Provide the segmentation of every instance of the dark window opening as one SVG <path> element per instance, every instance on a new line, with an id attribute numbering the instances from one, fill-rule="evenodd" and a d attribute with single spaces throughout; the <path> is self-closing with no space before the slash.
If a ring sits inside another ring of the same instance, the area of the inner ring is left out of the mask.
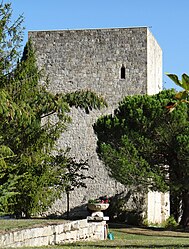
<path id="1" fill-rule="evenodd" d="M 125 69 L 124 65 L 122 65 L 121 70 L 121 79 L 125 79 Z"/>

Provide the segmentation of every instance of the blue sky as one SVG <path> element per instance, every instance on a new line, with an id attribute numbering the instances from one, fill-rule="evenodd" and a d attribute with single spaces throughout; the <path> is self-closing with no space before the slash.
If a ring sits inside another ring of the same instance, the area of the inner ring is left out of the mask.
<path id="1" fill-rule="evenodd" d="M 163 72 L 175 73 L 180 77 L 184 73 L 189 74 L 189 0 L 12 0 L 13 14 L 15 19 L 19 14 L 23 14 L 25 18 L 24 27 L 25 25 L 25 41 L 26 43 L 28 30 L 76 29 L 91 28 L 131 27 L 140 26 L 148 26 L 160 45 L 163 51 Z M 164 88 L 171 88 L 176 86 L 166 77 L 168 76 L 163 75 Z M 9 2 L 8 0 L 4 0 L 4 2 Z"/>

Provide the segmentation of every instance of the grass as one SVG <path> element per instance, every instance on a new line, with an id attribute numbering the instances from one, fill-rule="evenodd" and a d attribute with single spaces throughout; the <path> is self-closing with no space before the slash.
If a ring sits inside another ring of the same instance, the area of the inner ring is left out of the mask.
<path id="1" fill-rule="evenodd" d="M 146 229 L 134 228 L 120 228 L 116 229 L 111 229 L 111 231 L 114 235 L 115 239 L 111 240 L 92 242 L 80 242 L 72 244 L 59 246 L 52 246 L 47 248 L 50 249 L 105 249 L 109 248 L 114 249 L 147 249 L 151 248 L 156 249 L 178 249 L 189 248 L 189 234 L 187 233 L 178 232 L 160 231 L 159 232 L 151 230 Z M 45 249 L 45 247 L 42 248 Z"/>
<path id="2" fill-rule="evenodd" d="M 155 231 L 147 229 L 133 228 L 120 228 L 116 229 L 111 229 L 111 231 L 114 235 L 115 239 L 113 240 L 100 241 L 96 242 L 76 243 L 73 245 L 69 245 L 54 247 L 49 247 L 52 249 L 87 249 L 91 248 L 98 249 L 105 249 L 110 248 L 119 249 L 147 249 L 151 248 L 156 249 L 160 248 L 163 249 L 172 249 L 189 248 L 189 234 L 187 233 L 176 232 L 162 231 Z"/>
<path id="3" fill-rule="evenodd" d="M 40 249 L 108 249 L 106 248 L 115 249 L 147 249 L 151 248 L 156 249 L 178 249 L 189 248 L 189 233 L 182 231 L 173 231 L 159 230 L 151 228 L 151 229 L 124 227 L 117 227 L 113 226 L 110 230 L 114 235 L 115 240 L 110 240 L 108 239 L 104 241 L 84 242 L 79 242 L 75 243 L 56 246 L 40 247 Z M 27 227 L 36 226 L 48 224 L 53 224 L 59 222 L 63 222 L 65 221 L 53 220 L 55 221 L 49 220 L 42 220 L 31 220 L 27 221 L 21 220 L 0 220 L 1 225 L 4 223 L 3 227 L 6 229 L 10 229 L 10 227 L 15 228 L 22 227 L 20 228 Z M 30 247 L 30 249 L 36 249 L 36 247 Z"/>
<path id="4" fill-rule="evenodd" d="M 66 222 L 65 220 L 59 220 L 41 219 L 27 219 L 29 220 L 21 219 L 0 219 L 0 233 L 1 233 L 12 230 L 19 230 L 19 229 L 35 227 L 43 226 L 51 224 L 51 225 L 54 224 Z"/>

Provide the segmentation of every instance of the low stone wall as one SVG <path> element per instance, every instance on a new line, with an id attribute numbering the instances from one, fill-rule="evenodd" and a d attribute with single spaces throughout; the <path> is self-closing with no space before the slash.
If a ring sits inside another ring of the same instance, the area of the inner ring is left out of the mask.
<path id="1" fill-rule="evenodd" d="M 40 247 L 38 246 L 43 246 L 60 244 L 84 240 L 105 240 L 105 231 L 106 223 L 105 221 L 99 222 L 87 222 L 87 218 L 83 220 L 72 221 L 67 223 L 54 225 L 50 225 L 43 227 L 39 227 L 27 229 L 16 231 L 11 231 L 4 234 L 0 234 L 0 248 L 12 247 L 33 246 Z"/>

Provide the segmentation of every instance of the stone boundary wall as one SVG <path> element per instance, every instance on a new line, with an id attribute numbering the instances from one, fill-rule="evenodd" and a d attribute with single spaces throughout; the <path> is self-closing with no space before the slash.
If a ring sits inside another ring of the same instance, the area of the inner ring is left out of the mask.
<path id="1" fill-rule="evenodd" d="M 61 224 L 54 225 L 50 225 L 42 227 L 29 228 L 17 231 L 11 231 L 4 234 L 0 234 L 0 248 L 14 247 L 34 246 L 38 247 L 42 246 L 55 245 L 59 244 L 68 243 L 84 240 L 105 240 L 105 233 L 106 223 L 105 221 L 99 222 L 87 222 L 87 219 L 81 220 L 73 221 Z"/>

